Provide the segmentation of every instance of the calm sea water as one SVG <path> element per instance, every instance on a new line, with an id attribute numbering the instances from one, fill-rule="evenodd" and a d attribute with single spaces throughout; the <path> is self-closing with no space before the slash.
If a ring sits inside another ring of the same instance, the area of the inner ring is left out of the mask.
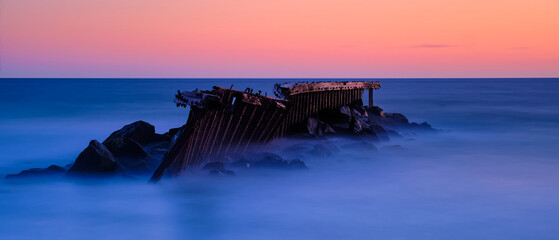
<path id="1" fill-rule="evenodd" d="M 375 91 L 375 103 L 389 112 L 401 112 L 414 122 L 426 121 L 442 131 L 436 134 L 412 135 L 378 144 L 379 152 L 358 151 L 353 148 L 354 140 L 336 139 L 331 141 L 342 150 L 331 157 L 296 156 L 307 162 L 310 170 L 301 172 L 249 172 L 226 178 L 187 176 L 150 185 L 143 180 L 88 180 L 38 179 L 23 181 L 0 180 L 0 239 L 557 239 L 559 235 L 559 118 L 559 79 L 381 79 L 382 89 Z M 274 82 L 289 81 L 280 79 L 0 79 L 0 175 L 18 172 L 22 169 L 70 164 L 91 139 L 104 140 L 112 131 L 137 120 L 151 122 L 160 134 L 185 123 L 188 110 L 175 107 L 172 101 L 176 90 L 208 89 L 213 85 L 243 89 L 249 87 L 270 93 Z M 292 144 L 303 145 L 312 143 L 278 142 L 273 150 L 284 156 L 295 154 L 281 148 Z M 400 144 L 405 150 L 381 147 Z"/>

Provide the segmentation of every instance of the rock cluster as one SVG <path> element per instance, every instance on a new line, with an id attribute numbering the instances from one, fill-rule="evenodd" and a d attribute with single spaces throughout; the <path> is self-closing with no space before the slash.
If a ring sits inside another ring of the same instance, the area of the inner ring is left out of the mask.
<path id="1" fill-rule="evenodd" d="M 308 118 L 307 124 L 308 134 L 315 136 L 325 136 L 333 134 L 360 135 L 366 135 L 378 140 L 388 140 L 389 135 L 400 136 L 396 130 L 433 131 L 434 129 L 428 124 L 424 122 L 420 124 L 414 122 L 410 123 L 408 119 L 403 114 L 397 113 L 384 113 L 380 107 L 374 106 L 369 108 L 358 103 L 351 106 L 343 106 L 335 111 L 326 111 L 321 113 L 317 116 Z"/>
<path id="2" fill-rule="evenodd" d="M 22 171 L 18 174 L 8 175 L 9 178 L 37 176 L 120 175 L 136 177 L 151 175 L 160 163 L 165 153 L 173 146 L 184 127 L 170 129 L 166 134 L 157 134 L 153 125 L 143 121 L 137 121 L 114 132 L 101 143 L 96 140 L 91 140 L 89 144 L 79 155 L 73 164 L 63 167 L 53 165 L 45 169 L 35 168 Z M 369 137 L 379 141 L 387 140 L 391 137 L 402 137 L 398 132 L 404 129 L 418 131 L 433 131 L 428 123 L 411 123 L 404 115 L 397 113 L 386 113 L 379 107 L 365 107 L 360 104 L 355 104 L 351 106 L 343 106 L 336 110 L 323 112 L 308 119 L 304 132 L 298 133 L 311 137 L 324 138 L 329 135 L 345 135 Z M 299 159 L 286 160 L 276 154 L 270 153 L 261 153 L 248 156 L 238 156 L 235 161 L 230 157 L 222 157 L 222 159 L 211 159 L 201 170 L 213 175 L 235 175 L 235 172 L 225 168 L 244 169 L 307 169 L 306 163 Z M 332 155 L 339 150 L 336 146 L 325 140 L 323 143 L 314 145 L 304 151 L 312 156 L 319 157 L 326 157 Z M 364 141 L 358 146 L 344 146 L 348 148 L 359 147 L 375 151 L 378 149 L 372 144 Z"/>
<path id="3" fill-rule="evenodd" d="M 181 128 L 172 129 L 168 132 L 164 134 L 157 134 L 153 125 L 143 121 L 138 121 L 131 124 L 126 125 L 113 133 L 101 143 L 96 140 L 91 140 L 89 144 L 78 156 L 74 162 L 66 168 L 53 165 L 44 169 L 36 168 L 22 171 L 18 174 L 8 175 L 7 177 L 11 178 L 31 176 L 37 176 L 68 175 L 72 176 L 95 175 L 112 175 L 139 176 L 152 174 L 155 169 L 159 164 L 165 152 L 167 152 L 174 142 L 181 130 Z"/>

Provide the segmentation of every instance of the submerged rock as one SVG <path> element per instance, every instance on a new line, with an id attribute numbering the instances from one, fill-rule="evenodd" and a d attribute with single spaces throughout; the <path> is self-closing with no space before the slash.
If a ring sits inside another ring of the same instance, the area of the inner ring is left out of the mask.
<path id="1" fill-rule="evenodd" d="M 359 141 L 361 142 L 356 142 L 348 144 L 341 146 L 341 148 L 345 150 L 364 151 L 378 151 L 378 149 L 374 144 L 364 141 Z"/>
<path id="2" fill-rule="evenodd" d="M 224 163 L 222 162 L 209 162 L 211 163 L 207 163 L 202 169 L 203 170 L 209 170 L 209 174 L 212 175 L 227 175 L 232 176 L 236 175 L 234 171 L 229 170 L 225 169 Z"/>
<path id="3" fill-rule="evenodd" d="M 91 140 L 88 147 L 81 152 L 70 169 L 68 170 L 68 174 L 84 173 L 95 174 L 99 174 L 116 173 L 118 165 L 112 153 L 102 144 L 95 140 Z"/>
<path id="4" fill-rule="evenodd" d="M 35 177 L 41 177 L 58 176 L 62 176 L 67 172 L 66 168 L 55 165 L 52 165 L 46 168 L 33 168 L 26 170 L 24 170 L 17 174 L 10 174 L 5 177 L 7 178 L 14 178 Z"/>
<path id="5" fill-rule="evenodd" d="M 334 153 L 339 152 L 339 150 L 335 145 L 328 141 L 324 141 L 324 142 L 314 145 L 313 149 L 309 152 L 310 154 L 315 156 L 318 157 L 325 157 L 334 155 Z"/>
<path id="6" fill-rule="evenodd" d="M 290 161 L 289 162 L 289 168 L 294 169 L 308 169 L 308 168 L 305 163 L 305 162 L 299 159 L 294 159 Z"/>
<path id="7" fill-rule="evenodd" d="M 384 150 L 388 150 L 401 151 L 406 149 L 400 145 L 387 145 L 389 146 L 385 146 L 380 149 Z"/>
<path id="8" fill-rule="evenodd" d="M 273 153 L 261 153 L 250 157 L 250 159 L 245 158 L 235 162 L 231 164 L 232 167 L 241 168 L 250 168 L 273 169 L 307 169 L 306 165 L 303 161 L 299 159 L 295 159 L 290 161 L 284 159 L 278 155 Z"/>
<path id="9" fill-rule="evenodd" d="M 426 122 L 424 122 L 420 124 L 413 122 L 410 125 L 410 127 L 415 128 L 413 129 L 420 130 L 433 131 L 436 129 L 433 129 L 431 125 Z"/>

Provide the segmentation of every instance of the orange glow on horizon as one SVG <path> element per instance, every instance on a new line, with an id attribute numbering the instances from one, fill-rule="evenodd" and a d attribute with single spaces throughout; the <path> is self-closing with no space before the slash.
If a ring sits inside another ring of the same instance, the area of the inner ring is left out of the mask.
<path id="1" fill-rule="evenodd" d="M 431 0 L 362 1 L 358 0 L 302 1 L 289 0 L 281 1 L 242 0 L 232 1 L 207 0 L 203 1 L 93 0 L 74 1 L 68 0 L 0 0 L 0 77 L 559 77 L 559 1 L 549 0 L 522 1 L 516 0 L 467 0 L 453 1 Z"/>

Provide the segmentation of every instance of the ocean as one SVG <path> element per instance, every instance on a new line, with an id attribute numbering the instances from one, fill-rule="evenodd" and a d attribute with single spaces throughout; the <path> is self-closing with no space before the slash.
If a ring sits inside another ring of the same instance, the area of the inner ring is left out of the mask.
<path id="1" fill-rule="evenodd" d="M 188 109 L 177 108 L 172 101 L 177 90 L 209 89 L 214 85 L 244 90 L 248 87 L 272 94 L 273 83 L 294 81 L 298 79 L 0 79 L 0 239 L 508 239 L 556 239 L 559 234 L 559 130 L 559 79 L 378 79 L 383 87 L 374 93 L 375 104 L 387 111 L 402 113 L 414 122 L 427 122 L 440 131 L 433 133 L 410 133 L 386 142 L 373 142 L 380 151 L 357 151 L 350 147 L 356 141 L 337 137 L 331 141 L 341 150 L 330 157 L 297 156 L 307 163 L 309 171 L 250 172 L 233 177 L 185 176 L 150 185 L 145 179 L 79 179 L 43 178 L 14 181 L 2 177 L 28 168 L 70 164 L 92 139 L 102 141 L 111 133 L 126 124 L 142 119 L 154 125 L 158 134 L 186 123 Z M 275 146 L 304 145 L 308 143 L 280 140 Z M 270 150 L 284 156 L 296 154 L 279 148 Z M 304 79 L 301 81 L 319 81 L 324 79 Z"/>

